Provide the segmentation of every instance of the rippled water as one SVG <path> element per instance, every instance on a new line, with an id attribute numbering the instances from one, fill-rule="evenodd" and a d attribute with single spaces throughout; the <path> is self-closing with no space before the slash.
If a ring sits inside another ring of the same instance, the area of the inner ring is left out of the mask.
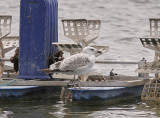
<path id="1" fill-rule="evenodd" d="M 140 42 L 139 37 L 149 35 L 149 18 L 156 18 L 160 16 L 160 0 L 58 0 L 59 2 L 59 42 L 73 42 L 67 38 L 63 36 L 63 31 L 61 21 L 61 19 L 75 18 L 96 19 L 100 19 L 102 23 L 100 34 L 98 39 L 91 44 L 98 45 L 107 45 L 111 47 L 108 52 L 97 58 L 102 59 L 114 60 L 127 61 L 138 61 L 144 57 L 149 61 L 153 61 L 153 51 L 143 48 Z M 139 99 L 129 100 L 128 104 L 127 102 L 113 104 L 111 105 L 107 103 L 90 103 L 84 104 L 80 103 L 64 104 L 59 100 L 59 97 L 54 95 L 50 96 L 46 96 L 27 100 L 12 100 L 8 101 L 2 100 L 0 102 L 0 118 L 50 118 L 55 117 L 59 118 L 64 117 L 88 117 L 103 118 L 130 117 L 156 117 L 160 116 L 159 108 L 156 106 L 149 106 L 143 103 Z M 0 14 L 9 14 L 13 16 L 12 27 L 12 31 L 11 35 L 19 35 L 19 0 L 0 0 Z M 97 70 L 97 71 L 107 75 L 111 69 L 114 68 L 114 71 L 120 74 L 137 75 L 134 71 L 137 66 L 135 65 L 108 65 L 98 64 L 94 66 Z"/>
<path id="2" fill-rule="evenodd" d="M 59 101 L 59 96 L 53 96 L 47 95 L 47 97 L 43 96 L 38 96 L 37 98 L 31 99 L 27 98 L 22 100 L 9 100 L 11 101 L 1 100 L 0 103 L 0 118 L 72 118 L 70 117 L 76 118 L 74 117 L 83 118 L 118 118 L 116 117 L 125 118 L 136 118 L 134 117 L 141 118 L 139 117 L 146 118 L 156 118 L 160 116 L 159 112 L 160 108 L 156 106 L 149 106 L 146 104 L 139 101 L 141 100 L 137 98 L 120 101 L 102 102 L 91 102 L 87 103 L 73 102 L 69 104 L 65 104 L 61 101 Z"/>

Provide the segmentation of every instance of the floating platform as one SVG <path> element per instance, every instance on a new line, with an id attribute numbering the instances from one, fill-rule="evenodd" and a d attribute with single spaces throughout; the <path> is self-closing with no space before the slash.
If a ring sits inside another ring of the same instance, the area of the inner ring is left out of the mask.
<path id="1" fill-rule="evenodd" d="M 0 86 L 0 98 L 4 98 L 15 97 L 19 97 L 24 96 L 31 93 L 31 92 L 35 92 L 41 89 L 37 86 Z"/>
<path id="2" fill-rule="evenodd" d="M 118 98 L 119 100 L 119 97 L 126 97 L 124 98 L 131 96 L 140 96 L 142 92 L 143 88 L 143 85 L 139 85 L 141 86 L 125 87 L 89 87 L 73 88 L 69 88 L 69 90 L 72 90 L 72 100 L 75 101 L 88 101 L 103 100 L 108 101 L 106 100 L 114 99 Z"/>
<path id="3" fill-rule="evenodd" d="M 52 63 L 48 64 L 49 60 L 45 60 L 50 58 L 56 51 L 56 49 L 63 51 L 68 51 L 72 55 L 82 51 L 82 49 L 87 46 L 96 39 L 99 35 L 101 24 L 100 20 L 73 19 L 66 19 L 62 20 L 64 31 L 64 35 L 74 41 L 74 44 L 63 44 L 57 43 L 58 41 L 57 34 L 58 36 L 57 25 L 57 2 L 46 2 L 45 6 L 42 4 L 33 4 L 31 7 L 29 3 L 25 0 L 21 4 L 21 14 L 20 21 L 22 21 L 20 26 L 20 37 L 5 37 L 10 33 L 11 29 L 11 16 L 4 16 L 0 17 L 1 25 L 3 24 L 0 37 L 0 50 L 2 50 L 0 53 L 0 97 L 8 97 L 13 96 L 15 97 L 22 96 L 28 93 L 37 91 L 44 87 L 48 88 L 51 87 L 68 87 L 68 85 L 74 86 L 70 82 L 73 78 L 73 76 L 61 75 L 55 75 L 54 73 L 53 79 L 50 79 L 48 75 L 37 70 L 45 68 L 56 61 L 61 61 L 59 60 L 55 60 L 55 58 L 59 59 L 60 56 L 63 60 L 63 55 L 55 56 L 54 54 L 54 58 L 51 58 Z M 85 82 L 85 77 L 80 81 L 81 89 L 77 88 L 71 88 L 67 89 L 73 91 L 72 97 L 76 100 L 92 100 L 93 98 L 108 99 L 126 94 L 136 95 L 140 94 L 145 83 L 149 82 L 149 79 L 140 78 L 131 76 L 109 76 L 96 74 L 94 75 L 90 75 Z M 16 75 L 10 74 L 9 69 L 4 69 L 4 61 L 11 61 L 15 67 L 13 68 L 17 73 Z M 15 54 L 12 58 L 15 58 L 15 60 L 6 59 L 4 54 L 10 50 L 19 46 L 21 48 L 17 48 Z M 96 63 L 121 64 L 137 64 L 137 62 L 119 62 L 102 60 L 100 61 L 96 61 Z M 92 46 L 103 53 L 102 54 L 110 48 L 107 46 Z M 34 9 L 34 5 L 40 5 L 39 8 L 47 8 L 42 10 Z M 26 16 L 30 10 L 30 16 Z M 4 76 L 3 72 L 9 73 Z M 46 14 L 42 18 L 42 14 Z M 38 32 L 34 29 L 39 29 Z M 19 45 L 19 38 L 21 42 Z M 49 34 L 53 31 L 52 35 Z M 33 9 L 31 14 L 31 8 Z M 54 46 L 51 46 L 53 42 Z M 39 11 L 37 15 L 37 10 Z M 33 15 L 36 14 L 36 17 Z M 43 1 L 39 1 L 40 3 Z M 54 8 L 52 10 L 50 8 Z M 22 8 L 26 8 L 25 10 Z M 55 11 L 55 12 L 50 11 Z"/>
<path id="4" fill-rule="evenodd" d="M 58 36 L 57 24 L 58 20 L 57 12 L 58 10 L 57 5 L 57 1 L 53 2 L 43 1 L 39 1 L 40 4 L 34 3 L 31 7 L 29 2 L 29 5 L 27 0 L 23 0 L 21 3 L 21 12 L 20 19 L 21 23 L 20 28 L 20 37 L 6 37 L 11 31 L 11 26 L 12 16 L 1 16 L 0 21 L 2 26 L 0 32 L 0 51 L 0 70 L 0 97 L 11 97 L 9 96 L 19 97 L 31 92 L 37 91 L 44 87 L 48 88 L 51 87 L 65 87 L 69 84 L 73 87 L 73 84 L 70 84 L 70 80 L 73 80 L 73 76 L 61 75 L 55 75 L 54 73 L 53 79 L 50 79 L 49 76 L 42 72 L 38 71 L 38 70 L 46 68 L 51 64 L 48 64 L 49 60 L 45 60 L 53 56 L 52 53 L 55 53 L 57 49 L 68 52 L 72 55 L 82 51 L 83 48 L 87 46 L 97 38 L 98 38 L 101 25 L 100 20 L 73 19 L 66 19 L 62 20 L 64 35 L 74 41 L 74 44 L 63 44 L 57 43 L 58 41 L 57 34 Z M 87 98 L 80 97 L 75 99 L 79 100 L 84 99 L 91 100 L 93 95 L 104 99 L 111 98 L 108 96 L 114 97 L 129 92 L 129 93 L 138 95 L 142 88 L 138 88 L 140 87 L 150 80 L 131 76 L 109 76 L 96 74 L 94 75 L 89 75 L 88 79 L 85 82 L 85 77 L 80 81 L 81 89 L 72 89 L 73 93 L 73 97 L 81 94 L 74 94 L 77 92 L 85 91 Z M 96 63 L 121 64 L 137 64 L 137 62 L 118 62 L 112 61 L 103 60 L 99 61 L 96 61 Z M 16 47 L 18 47 L 15 52 L 14 56 L 12 58 L 13 60 L 5 58 L 5 53 Z M 109 46 L 93 46 L 98 50 L 102 52 L 101 54 L 109 50 Z M 4 61 L 11 61 L 14 66 L 12 69 L 5 69 L 4 66 Z M 63 55 L 56 56 L 54 55 L 54 58 L 51 58 L 52 63 L 59 60 L 55 60 L 55 58 L 59 59 L 60 56 L 63 60 Z M 15 71 L 19 73 L 13 74 L 11 74 Z M 36 4 L 36 8 L 41 8 L 39 9 L 34 9 Z M 42 18 L 42 14 L 47 14 L 45 15 Z M 47 4 L 41 4 L 42 2 Z M 54 10 L 56 12 L 50 12 Z M 21 43 L 19 45 L 19 39 Z M 54 46 L 51 46 L 53 42 Z M 4 75 L 4 72 L 8 74 Z M 39 29 L 38 31 L 34 29 Z M 28 13 L 30 14 L 28 17 Z M 13 72 L 9 72 L 12 70 Z M 134 89 L 138 89 L 135 91 Z"/>
<path id="5" fill-rule="evenodd" d="M 73 96 L 72 96 L 75 100 L 79 100 L 84 99 L 89 100 L 90 97 L 92 100 L 92 96 L 96 96 L 105 99 L 109 98 L 113 96 L 113 97 L 124 94 L 125 93 L 140 95 L 142 91 L 144 84 L 148 82 L 149 80 L 150 79 L 145 79 L 139 78 L 135 76 L 110 76 L 104 75 L 102 78 L 102 75 L 89 75 L 89 76 L 86 82 L 81 81 L 80 83 L 82 87 L 80 90 L 79 88 L 77 89 L 70 88 L 68 89 L 73 91 Z M 53 90 L 55 86 L 55 88 L 58 87 L 63 87 L 67 86 L 72 78 L 72 76 L 57 75 L 55 79 L 53 80 L 29 80 L 10 78 L 1 78 L 0 81 L 0 97 L 2 97 L 7 96 L 5 97 L 13 96 L 17 97 L 19 96 L 26 95 L 24 94 L 37 90 L 42 88 L 40 87 L 52 87 Z M 14 75 L 10 75 L 10 77 L 14 77 Z M 84 95 L 87 96 L 88 93 L 88 97 L 85 98 Z M 103 95 L 101 96 L 97 96 L 101 94 Z M 7 93 L 3 94 L 5 91 Z M 113 94 L 109 96 L 108 94 Z M 75 96 L 79 96 L 78 98 Z M 1 92 L 1 90 L 2 91 L 2 95 Z"/>
<path id="6" fill-rule="evenodd" d="M 135 76 L 103 76 L 103 77 L 95 75 L 90 75 L 92 76 L 89 76 L 88 80 L 100 80 L 102 78 L 105 80 L 102 82 L 90 82 L 82 83 L 81 82 L 82 86 L 80 89 L 79 87 L 73 88 L 69 88 L 67 89 L 72 91 L 72 100 L 77 101 L 81 101 L 104 100 L 106 101 L 112 99 L 122 97 L 120 98 L 126 97 L 124 98 L 132 96 L 134 97 L 136 96 L 140 96 L 143 90 L 144 84 L 148 82 L 151 79 L 147 79 L 139 78 Z M 83 86 L 86 85 L 85 87 Z"/>

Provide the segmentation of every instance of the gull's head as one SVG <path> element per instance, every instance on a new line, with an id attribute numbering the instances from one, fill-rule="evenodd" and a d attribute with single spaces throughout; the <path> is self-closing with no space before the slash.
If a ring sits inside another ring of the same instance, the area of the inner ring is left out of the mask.
<path id="1" fill-rule="evenodd" d="M 90 47 L 85 47 L 82 52 L 83 53 L 90 54 L 88 55 L 93 55 L 98 56 L 96 55 L 102 53 L 102 52 L 97 50 L 96 48 Z"/>

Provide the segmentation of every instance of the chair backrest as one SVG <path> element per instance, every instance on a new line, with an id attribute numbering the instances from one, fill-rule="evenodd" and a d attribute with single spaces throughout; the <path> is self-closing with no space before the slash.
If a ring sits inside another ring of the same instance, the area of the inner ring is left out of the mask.
<path id="1" fill-rule="evenodd" d="M 53 43 L 51 44 L 55 45 L 58 49 L 59 50 L 70 52 L 70 55 L 72 55 L 76 53 L 78 53 L 82 51 L 82 46 L 78 44 L 74 43 L 76 44 L 68 44 L 64 43 L 66 44 L 62 43 Z"/>
<path id="2" fill-rule="evenodd" d="M 156 37 L 154 38 L 160 37 L 160 18 L 151 18 L 149 19 L 150 23 L 150 36 L 152 37 Z"/>
<path id="3" fill-rule="evenodd" d="M 11 26 L 12 16 L 8 16 L 4 15 L 5 16 L 0 16 L 0 39 L 1 39 L 9 34 L 10 34 L 11 30 Z"/>
<path id="4" fill-rule="evenodd" d="M 98 37 L 101 24 L 100 20 L 94 20 L 78 19 L 66 19 L 62 20 L 62 21 L 64 33 L 65 36 L 71 39 L 75 42 L 82 45 L 82 47 L 85 47 L 94 40 Z"/>

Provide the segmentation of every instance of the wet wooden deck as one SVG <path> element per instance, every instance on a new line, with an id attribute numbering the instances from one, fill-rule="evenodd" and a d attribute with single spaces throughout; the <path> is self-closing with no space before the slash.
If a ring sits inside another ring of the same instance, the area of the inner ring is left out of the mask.
<path id="1" fill-rule="evenodd" d="M 46 81 L 38 80 L 27 80 L 11 78 L 4 78 L 0 79 L 0 86 L 2 86 L 6 84 L 12 86 L 66 86 L 68 84 L 69 80 L 60 81 L 58 80 L 54 81 L 56 80 L 44 80 Z M 139 79 L 135 80 L 124 80 L 126 81 L 118 80 L 108 80 L 100 82 L 96 81 L 95 82 L 91 81 L 84 82 L 80 82 L 81 84 L 81 86 L 86 87 L 111 87 L 115 86 L 120 87 L 130 87 L 134 86 L 143 85 L 149 81 L 149 79 Z"/>

